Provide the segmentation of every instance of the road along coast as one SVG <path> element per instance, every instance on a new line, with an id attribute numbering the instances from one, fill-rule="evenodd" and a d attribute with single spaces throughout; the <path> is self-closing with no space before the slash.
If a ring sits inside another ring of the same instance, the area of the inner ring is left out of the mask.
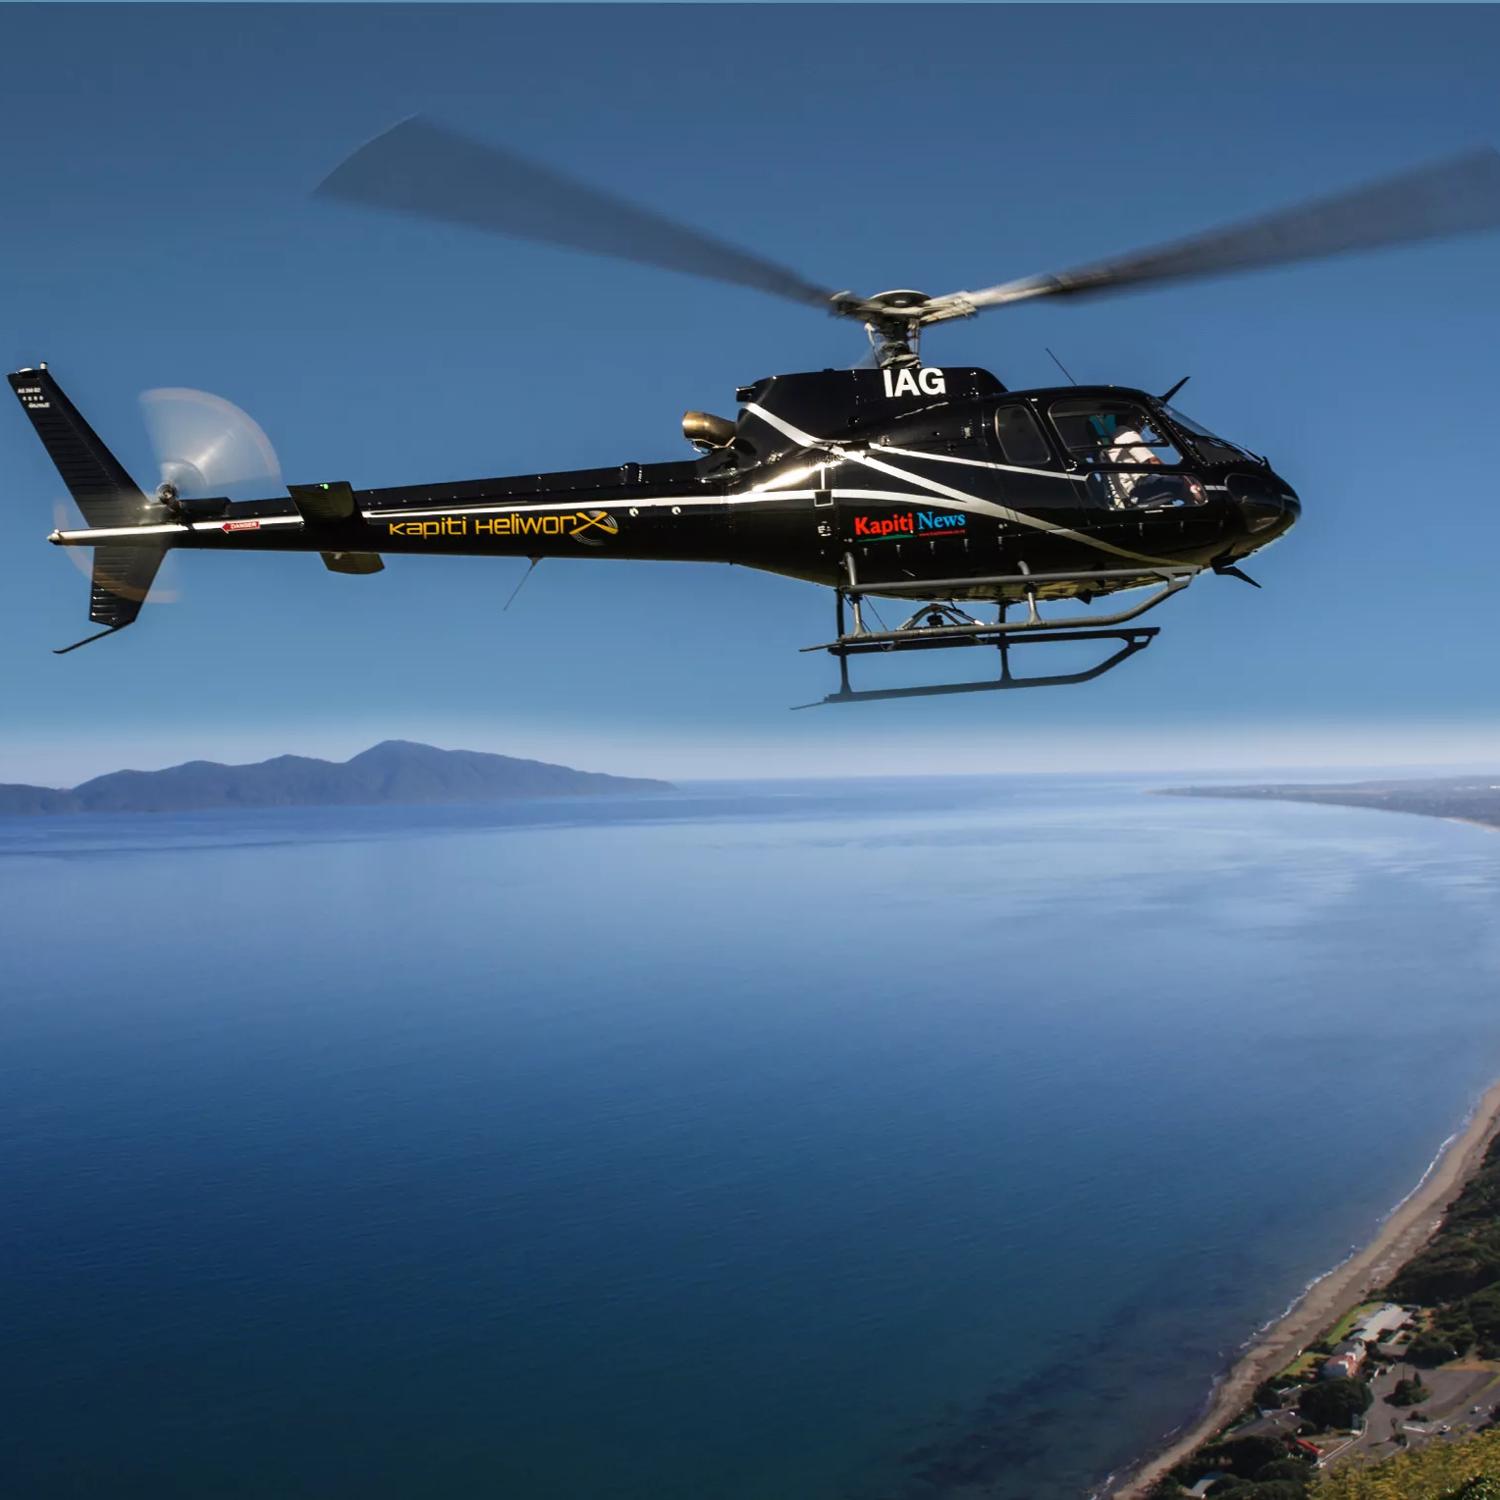
<path id="1" fill-rule="evenodd" d="M 1490 1142 L 1500 1131 L 1500 1085 L 1499 1081 L 1483 1095 L 1464 1126 L 1450 1138 L 1415 1189 L 1386 1217 L 1372 1242 L 1312 1284 L 1282 1317 L 1259 1334 L 1214 1388 L 1206 1412 L 1157 1455 L 1132 1468 L 1103 1491 L 1112 1500 L 1142 1500 L 1158 1480 L 1238 1415 L 1262 1380 L 1282 1369 L 1346 1310 L 1387 1281 L 1430 1240 L 1448 1206 L 1482 1162 Z"/>

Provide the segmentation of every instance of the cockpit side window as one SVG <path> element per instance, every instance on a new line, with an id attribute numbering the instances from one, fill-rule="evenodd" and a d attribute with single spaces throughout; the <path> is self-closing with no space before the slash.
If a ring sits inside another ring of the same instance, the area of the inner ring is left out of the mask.
<path id="1" fill-rule="evenodd" d="M 1051 450 L 1032 412 L 1026 405 L 1008 404 L 996 408 L 994 423 L 995 435 L 1003 458 L 1006 463 L 1024 467 L 1049 467 L 1053 464 Z"/>
<path id="2" fill-rule="evenodd" d="M 1075 458 L 1090 465 L 1133 468 L 1180 464 L 1181 454 L 1144 407 L 1133 401 L 1108 397 L 1068 397 L 1053 402 L 1049 414 L 1066 450 Z"/>

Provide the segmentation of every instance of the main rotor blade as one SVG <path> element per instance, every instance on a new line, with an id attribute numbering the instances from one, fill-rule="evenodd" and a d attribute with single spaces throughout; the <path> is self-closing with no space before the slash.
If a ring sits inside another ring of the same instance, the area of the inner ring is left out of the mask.
<path id="1" fill-rule="evenodd" d="M 834 293 L 807 282 L 788 269 L 501 148 L 472 140 L 422 117 L 413 117 L 385 132 L 347 158 L 315 189 L 318 195 L 465 226 L 492 233 L 614 257 L 745 286 L 828 310 Z"/>
<path id="2" fill-rule="evenodd" d="M 1500 151 L 1484 148 L 1362 187 L 1171 244 L 1054 275 L 1038 276 L 930 300 L 923 322 L 968 315 L 979 309 L 1045 296 L 1085 294 L 1325 257 L 1356 251 L 1500 228 Z"/>

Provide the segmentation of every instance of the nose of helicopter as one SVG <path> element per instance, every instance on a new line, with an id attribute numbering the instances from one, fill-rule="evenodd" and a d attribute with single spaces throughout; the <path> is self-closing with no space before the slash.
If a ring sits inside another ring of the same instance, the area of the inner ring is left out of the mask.
<path id="1" fill-rule="evenodd" d="M 1260 546 L 1289 530 L 1301 514 L 1301 501 L 1291 486 L 1274 473 L 1268 471 L 1260 474 L 1240 473 L 1231 475 L 1228 480 L 1229 492 L 1242 517 L 1248 538 Z"/>

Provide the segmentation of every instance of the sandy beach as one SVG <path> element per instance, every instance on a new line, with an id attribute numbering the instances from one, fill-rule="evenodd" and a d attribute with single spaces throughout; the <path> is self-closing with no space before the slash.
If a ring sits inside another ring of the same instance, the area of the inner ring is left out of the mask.
<path id="1" fill-rule="evenodd" d="M 1500 1086 L 1498 1082 L 1482 1097 L 1464 1128 L 1457 1134 L 1414 1192 L 1385 1220 L 1373 1242 L 1313 1284 L 1286 1315 L 1260 1335 L 1215 1388 L 1210 1406 L 1202 1417 L 1159 1454 L 1127 1473 L 1107 1493 L 1111 1500 L 1141 1500 L 1156 1481 L 1236 1415 L 1261 1381 L 1286 1365 L 1340 1315 L 1386 1281 L 1431 1237 L 1449 1203 L 1478 1165 L 1500 1126 Z"/>

